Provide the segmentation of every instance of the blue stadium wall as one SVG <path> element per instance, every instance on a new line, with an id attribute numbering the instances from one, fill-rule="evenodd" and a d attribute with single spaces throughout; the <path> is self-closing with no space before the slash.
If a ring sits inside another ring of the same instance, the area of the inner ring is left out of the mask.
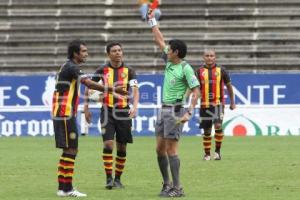
<path id="1" fill-rule="evenodd" d="M 234 86 L 235 98 L 238 107 L 235 111 L 225 110 L 224 127 L 225 135 L 239 136 L 252 135 L 264 135 L 268 136 L 275 135 L 300 135 L 300 92 L 299 88 L 300 84 L 300 74 L 276 73 L 278 74 L 261 74 L 241 73 L 239 74 L 231 74 L 232 82 Z M 19 136 L 53 136 L 53 130 L 50 110 L 55 78 L 54 76 L 0 76 L 0 137 Z M 140 87 L 140 103 L 137 117 L 133 121 L 133 134 L 136 136 L 149 136 L 154 135 L 154 126 L 156 119 L 156 113 L 161 103 L 163 74 L 148 75 L 138 75 L 138 79 Z M 88 126 L 85 124 L 81 105 L 78 117 L 78 129 L 80 133 L 86 132 L 90 135 L 97 135 L 101 134 L 101 130 L 99 122 L 99 104 L 91 105 L 91 110 L 93 114 L 93 122 Z M 190 121 L 184 125 L 184 135 L 197 135 L 201 134 L 199 127 L 199 115 L 196 111 L 194 116 Z M 228 104 L 228 97 L 226 101 Z"/>

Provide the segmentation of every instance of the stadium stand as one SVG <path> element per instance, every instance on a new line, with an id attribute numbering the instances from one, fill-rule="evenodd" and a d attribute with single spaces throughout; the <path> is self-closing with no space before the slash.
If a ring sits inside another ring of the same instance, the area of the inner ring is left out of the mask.
<path id="1" fill-rule="evenodd" d="M 125 56 L 127 64 L 134 67 L 139 71 L 148 71 L 161 70 L 163 65 L 160 56 L 160 52 L 154 44 L 150 29 L 144 22 L 140 21 L 136 0 L 53 0 L 0 0 L 0 49 L 1 57 L 0 61 L 1 73 L 18 71 L 26 73 L 53 72 L 57 71 L 59 65 L 65 61 L 67 44 L 71 39 L 79 38 L 87 42 L 89 49 L 89 59 L 87 63 L 87 71 L 93 72 L 95 68 L 106 60 L 104 47 L 107 41 L 116 40 L 121 42 L 124 46 Z M 187 59 L 192 65 L 199 65 L 201 61 L 201 55 L 204 49 L 213 48 L 217 50 L 219 62 L 225 65 L 230 70 L 254 71 L 261 70 L 300 70 L 300 36 L 298 32 L 300 27 L 300 1 L 296 0 L 191 0 L 162 0 L 161 9 L 163 13 L 163 19 L 160 23 L 161 29 L 167 39 L 176 38 L 185 40 L 190 48 Z"/>

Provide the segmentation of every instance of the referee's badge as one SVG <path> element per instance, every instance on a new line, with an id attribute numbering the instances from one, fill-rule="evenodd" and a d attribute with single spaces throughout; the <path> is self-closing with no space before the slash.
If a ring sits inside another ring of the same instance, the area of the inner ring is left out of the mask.
<path id="1" fill-rule="evenodd" d="M 173 80 L 170 80 L 170 84 L 173 85 L 175 85 L 176 82 L 175 79 L 171 79 Z"/>
<path id="2" fill-rule="evenodd" d="M 191 84 L 194 85 L 197 81 L 197 79 L 195 75 L 193 75 L 191 79 Z"/>
<path id="3" fill-rule="evenodd" d="M 75 140 L 76 138 L 76 134 L 77 133 L 71 132 L 69 136 L 70 139 Z"/>
<path id="4" fill-rule="evenodd" d="M 122 78 L 126 78 L 127 76 L 127 74 L 123 72 L 122 71 L 121 76 Z"/>

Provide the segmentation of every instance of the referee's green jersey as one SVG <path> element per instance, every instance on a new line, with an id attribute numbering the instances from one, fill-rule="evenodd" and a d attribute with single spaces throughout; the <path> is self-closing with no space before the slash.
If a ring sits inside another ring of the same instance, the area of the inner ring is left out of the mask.
<path id="1" fill-rule="evenodd" d="M 172 63 L 168 61 L 165 68 L 164 75 L 163 96 L 163 103 L 168 104 L 172 104 L 184 101 L 184 96 L 188 88 L 193 89 L 191 88 L 198 87 L 199 83 L 197 77 L 196 77 L 193 69 L 192 68 L 186 61 L 182 61 L 181 63 L 177 64 L 172 64 Z M 167 50 L 168 52 L 168 47 L 166 47 L 163 52 L 165 54 L 164 56 L 166 62 L 166 58 Z"/>

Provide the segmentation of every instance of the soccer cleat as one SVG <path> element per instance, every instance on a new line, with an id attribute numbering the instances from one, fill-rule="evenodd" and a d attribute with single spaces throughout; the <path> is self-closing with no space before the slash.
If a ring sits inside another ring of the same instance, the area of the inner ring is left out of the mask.
<path id="1" fill-rule="evenodd" d="M 215 152 L 214 156 L 214 160 L 221 160 L 221 156 L 220 152 Z"/>
<path id="2" fill-rule="evenodd" d="M 184 197 L 185 195 L 183 189 L 184 188 L 181 188 L 173 187 L 168 193 L 167 197 Z"/>
<path id="3" fill-rule="evenodd" d="M 105 188 L 111 190 L 114 185 L 114 182 L 112 178 L 109 178 L 106 180 L 106 184 Z"/>
<path id="4" fill-rule="evenodd" d="M 113 187 L 122 189 L 123 188 L 124 188 L 123 184 L 121 183 L 120 179 L 115 179 L 113 183 Z"/>
<path id="5" fill-rule="evenodd" d="M 66 194 L 63 190 L 58 190 L 57 193 L 56 193 L 58 197 L 66 197 L 67 196 L 67 192 Z"/>
<path id="6" fill-rule="evenodd" d="M 74 189 L 69 192 L 65 192 L 67 197 L 87 197 L 87 195 L 78 191 Z"/>
<path id="7" fill-rule="evenodd" d="M 169 196 L 168 193 L 172 188 L 170 184 L 164 183 L 160 193 L 159 192 L 159 196 L 164 197 L 168 197 Z"/>
<path id="8" fill-rule="evenodd" d="M 204 155 L 203 159 L 204 161 L 208 161 L 211 160 L 211 156 L 207 154 L 205 155 Z"/>

